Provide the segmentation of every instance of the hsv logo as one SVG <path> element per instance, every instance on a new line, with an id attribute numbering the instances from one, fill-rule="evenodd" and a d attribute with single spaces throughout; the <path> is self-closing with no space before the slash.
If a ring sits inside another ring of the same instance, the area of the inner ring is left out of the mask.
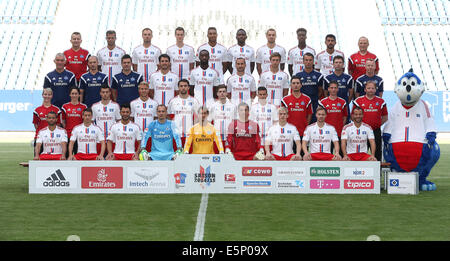
<path id="1" fill-rule="evenodd" d="M 347 189 L 373 189 L 374 187 L 374 180 L 344 180 L 344 188 Z"/>
<path id="2" fill-rule="evenodd" d="M 123 188 L 123 167 L 82 167 L 81 171 L 82 177 L 82 188 L 87 189 L 118 189 Z"/>
<path id="3" fill-rule="evenodd" d="M 272 167 L 243 167 L 242 170 L 242 175 L 245 176 L 272 176 Z"/>

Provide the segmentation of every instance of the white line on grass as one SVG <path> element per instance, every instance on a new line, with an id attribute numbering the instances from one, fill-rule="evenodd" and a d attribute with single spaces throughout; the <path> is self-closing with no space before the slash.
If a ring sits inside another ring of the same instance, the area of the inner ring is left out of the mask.
<path id="1" fill-rule="evenodd" d="M 208 202 L 208 194 L 207 193 L 203 194 L 202 195 L 202 196 L 198 214 L 197 218 L 196 231 L 195 229 L 194 241 L 203 241 L 204 231 L 204 227 L 206 218 L 206 214 Z"/>

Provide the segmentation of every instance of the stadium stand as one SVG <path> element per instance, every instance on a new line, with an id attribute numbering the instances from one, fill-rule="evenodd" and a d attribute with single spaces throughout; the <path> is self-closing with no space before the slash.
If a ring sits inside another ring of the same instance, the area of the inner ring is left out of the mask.
<path id="1" fill-rule="evenodd" d="M 264 1 L 248 0 L 230 0 L 226 5 L 204 0 L 151 0 L 147 1 L 141 0 L 99 0 L 74 2 L 54 0 L 39 0 L 30 5 L 24 0 L 2 0 L 0 4 L 0 64 L 2 68 L 0 75 L 0 89 L 11 90 L 40 90 L 46 73 L 54 68 L 53 60 L 55 52 L 62 52 L 70 47 L 69 38 L 72 31 L 82 32 L 83 40 L 82 47 L 94 54 L 105 45 L 105 32 L 110 29 L 116 30 L 118 38 L 116 44 L 130 53 L 141 41 L 141 29 L 148 26 L 153 30 L 153 43 L 164 51 L 174 43 L 174 28 L 181 25 L 188 31 L 184 42 L 196 48 L 206 41 L 206 30 L 210 25 L 218 28 L 218 41 L 228 47 L 236 43 L 235 35 L 237 28 L 244 28 L 248 34 L 247 43 L 256 49 L 266 42 L 265 31 L 272 26 L 277 30 L 277 43 L 289 50 L 296 44 L 295 30 L 300 26 L 308 29 L 308 44 L 318 52 L 325 49 L 324 36 L 329 33 L 335 34 L 337 38 L 336 49 L 342 50 L 347 56 L 354 52 L 356 47 L 353 27 L 349 27 L 349 19 L 343 10 L 352 5 L 348 1 L 326 0 L 311 1 L 305 0 Z M 379 20 L 372 23 L 379 24 L 373 30 L 381 29 L 382 40 L 370 38 L 372 48 L 387 49 L 385 53 L 378 51 L 382 69 L 387 89 L 393 89 L 392 81 L 412 67 L 422 74 L 428 90 L 449 90 L 445 83 L 449 80 L 450 55 L 445 52 L 449 47 L 450 3 L 446 0 L 365 0 L 360 3 L 377 7 L 373 10 L 369 8 L 367 15 L 376 15 Z M 80 12 L 91 19 L 80 19 L 73 23 L 66 22 Z M 87 3 L 91 8 L 83 8 Z"/>

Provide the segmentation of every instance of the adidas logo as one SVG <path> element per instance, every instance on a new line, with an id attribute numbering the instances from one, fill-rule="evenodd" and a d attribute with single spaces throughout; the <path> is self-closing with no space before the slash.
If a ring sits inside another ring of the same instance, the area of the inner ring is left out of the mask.
<path id="1" fill-rule="evenodd" d="M 58 169 L 52 174 L 43 182 L 43 186 L 46 187 L 69 187 L 70 185 L 70 184 L 66 179 L 60 169 Z"/>

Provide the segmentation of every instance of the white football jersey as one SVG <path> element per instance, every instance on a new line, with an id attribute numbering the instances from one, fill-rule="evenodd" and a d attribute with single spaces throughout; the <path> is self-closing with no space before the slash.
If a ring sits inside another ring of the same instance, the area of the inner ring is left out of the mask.
<path id="1" fill-rule="evenodd" d="M 199 61 L 199 55 L 200 51 L 205 50 L 209 52 L 209 67 L 210 67 L 216 70 L 223 79 L 223 64 L 224 60 L 226 57 L 227 53 L 227 49 L 226 47 L 222 45 L 217 43 L 214 47 L 210 45 L 208 44 L 210 43 L 205 43 L 198 48 L 196 56 L 196 61 Z"/>
<path id="2" fill-rule="evenodd" d="M 250 65 L 251 62 L 255 62 L 255 53 L 254 48 L 250 47 L 251 46 L 246 45 L 242 47 L 238 45 L 234 45 L 228 49 L 226 61 L 228 62 L 232 62 L 233 73 L 237 72 L 236 71 L 235 62 L 237 58 L 244 58 L 246 62 L 245 72 L 248 74 L 251 74 Z"/>
<path id="3" fill-rule="evenodd" d="M 297 129 L 294 125 L 287 123 L 283 126 L 279 124 L 274 125 L 269 129 L 265 145 L 272 145 L 272 153 L 278 156 L 285 157 L 291 154 L 294 154 L 293 147 L 294 141 L 300 141 L 300 136 Z"/>
<path id="4" fill-rule="evenodd" d="M 259 127 L 261 140 L 263 145 L 269 129 L 274 123 L 278 122 L 279 118 L 278 117 L 278 112 L 276 107 L 272 104 L 267 103 L 264 105 L 259 104 L 261 103 L 256 103 L 251 106 L 250 115 L 249 114 L 249 119 L 258 123 Z"/>
<path id="5" fill-rule="evenodd" d="M 109 134 L 107 140 L 111 141 L 116 144 L 113 153 L 118 154 L 132 154 L 136 152 L 135 142 L 142 140 L 142 132 L 138 125 L 132 122 L 125 125 L 119 121 L 112 126 Z"/>
<path id="6" fill-rule="evenodd" d="M 345 60 L 344 53 L 338 50 L 333 50 L 335 51 L 331 54 L 330 54 L 325 50 L 319 53 L 318 53 L 315 59 L 315 69 L 320 69 L 320 71 L 324 76 L 324 77 L 329 75 L 333 73 L 334 71 L 333 64 L 333 60 L 335 56 L 341 56 L 344 58 L 344 62 Z"/>
<path id="7" fill-rule="evenodd" d="M 101 72 L 107 75 L 108 77 L 108 82 L 109 86 L 111 86 L 113 78 L 113 76 L 121 72 L 122 71 L 121 60 L 122 56 L 126 54 L 126 52 L 121 48 L 117 46 L 115 48 L 111 50 L 106 47 L 103 48 L 98 51 L 97 55 L 99 64 L 101 67 Z"/>
<path id="8" fill-rule="evenodd" d="M 93 104 L 92 107 L 93 115 L 93 119 L 98 127 L 102 130 L 102 133 L 105 139 L 107 138 L 111 126 L 121 119 L 120 110 L 120 106 L 116 102 L 110 101 L 107 105 L 103 105 L 100 100 L 99 102 Z"/>
<path id="9" fill-rule="evenodd" d="M 404 108 L 400 101 L 397 102 L 389 112 L 389 118 L 382 132 L 391 134 L 390 143 L 402 142 L 412 142 L 427 143 L 426 133 L 431 132 L 437 132 L 434 120 L 427 104 L 423 100 L 419 100 L 414 106 L 409 109 Z"/>
<path id="10" fill-rule="evenodd" d="M 142 75 L 145 82 L 149 82 L 151 74 L 157 71 L 157 66 L 159 63 L 159 57 L 161 54 L 161 50 L 157 46 L 151 45 L 146 49 L 143 45 L 139 45 L 133 50 L 132 55 L 132 63 L 137 65 L 137 72 Z"/>
<path id="11" fill-rule="evenodd" d="M 293 66 L 293 75 L 295 75 L 299 72 L 303 71 L 304 67 L 303 58 L 304 54 L 309 53 L 311 53 L 315 58 L 316 54 L 316 53 L 314 49 L 308 46 L 307 45 L 304 49 L 300 49 L 297 45 L 289 50 L 288 55 L 287 63 Z"/>
<path id="12" fill-rule="evenodd" d="M 228 127 L 232 120 L 237 118 L 237 114 L 236 107 L 228 98 L 224 104 L 218 100 L 210 105 L 208 108 L 209 110 L 209 122 L 213 121 L 215 129 L 218 130 L 221 136 L 221 140 L 224 141 L 226 140 Z"/>
<path id="13" fill-rule="evenodd" d="M 40 130 L 37 136 L 36 143 L 41 143 L 43 146 L 43 150 L 42 154 L 62 154 L 62 142 L 68 142 L 68 138 L 66 130 L 60 127 L 56 126 L 56 128 L 52 131 L 50 130 L 48 126 Z"/>
<path id="14" fill-rule="evenodd" d="M 258 86 L 262 86 L 266 87 L 268 96 L 267 97 L 267 102 L 273 104 L 277 106 L 281 106 L 281 100 L 283 97 L 283 90 L 290 88 L 289 82 L 289 78 L 288 74 L 282 71 L 278 71 L 275 75 L 272 71 L 266 71 L 261 74 L 260 79 Z"/>
<path id="15" fill-rule="evenodd" d="M 228 78 L 227 83 L 227 92 L 231 94 L 231 102 L 237 106 L 242 102 L 246 102 L 250 107 L 252 102 L 251 99 L 251 92 L 256 92 L 256 84 L 255 80 L 253 76 L 249 74 L 245 74 L 242 76 L 236 75 L 238 74 L 233 74 Z"/>
<path id="16" fill-rule="evenodd" d="M 372 130 L 370 126 L 364 123 L 362 123 L 360 127 L 356 127 L 354 123 L 352 122 L 346 125 L 345 125 L 342 131 L 341 138 L 347 140 L 346 148 L 347 154 L 358 153 L 368 153 L 368 148 L 367 143 L 369 139 L 374 139 L 374 135 Z"/>
<path id="17" fill-rule="evenodd" d="M 169 102 L 175 95 L 175 93 L 178 89 L 178 83 L 179 79 L 176 74 L 172 72 L 168 72 L 167 74 L 163 74 L 160 70 L 151 75 L 150 80 L 150 89 L 154 89 L 154 100 L 159 104 L 163 104 L 167 106 Z"/>
<path id="18" fill-rule="evenodd" d="M 150 122 L 152 122 L 157 115 L 157 113 L 156 115 L 158 103 L 157 102 L 150 98 L 148 98 L 145 102 L 139 97 L 131 102 L 130 104 L 131 110 L 131 115 L 134 119 L 134 123 L 138 125 L 139 126 L 141 130 L 145 131 L 145 129 Z"/>
<path id="19" fill-rule="evenodd" d="M 309 143 L 309 147 L 310 153 L 320 153 L 318 152 L 327 153 L 331 153 L 331 146 L 332 142 L 339 141 L 335 128 L 331 125 L 324 123 L 324 125 L 321 129 L 317 124 L 318 123 L 313 123 L 308 126 L 305 130 L 303 135 L 303 139 Z"/>
<path id="20" fill-rule="evenodd" d="M 191 96 L 185 99 L 182 98 L 178 95 L 169 101 L 168 114 L 174 114 L 174 121 L 177 127 L 181 132 L 181 137 L 188 137 L 190 128 L 194 125 L 194 115 L 197 115 L 197 112 L 201 105 L 198 100 Z"/>
<path id="21" fill-rule="evenodd" d="M 184 44 L 182 48 L 180 48 L 176 45 L 169 46 L 166 52 L 170 57 L 171 67 L 171 71 L 177 75 L 179 79 L 187 79 L 190 74 L 190 69 L 189 65 L 192 63 L 195 63 L 195 53 L 194 48 L 188 45 Z"/>
<path id="22" fill-rule="evenodd" d="M 97 144 L 105 140 L 102 130 L 96 125 L 91 123 L 89 126 L 85 126 L 85 124 L 79 124 L 73 128 L 71 138 L 70 136 L 70 141 L 77 141 L 77 153 L 88 154 L 97 154 Z"/>
<path id="23" fill-rule="evenodd" d="M 262 72 L 267 71 L 270 69 L 270 55 L 273 53 L 278 52 L 281 56 L 280 64 L 285 63 L 286 63 L 286 51 L 284 47 L 277 45 L 275 45 L 272 49 L 267 46 L 268 45 L 264 45 L 257 49 L 256 54 L 256 63 L 262 64 L 261 65 Z"/>
<path id="24" fill-rule="evenodd" d="M 213 87 L 218 85 L 223 84 L 222 79 L 217 71 L 209 67 L 205 70 L 199 66 L 193 70 L 190 75 L 189 80 L 190 85 L 194 85 L 194 97 L 198 100 L 200 104 L 205 105 L 214 101 L 213 92 Z"/>

